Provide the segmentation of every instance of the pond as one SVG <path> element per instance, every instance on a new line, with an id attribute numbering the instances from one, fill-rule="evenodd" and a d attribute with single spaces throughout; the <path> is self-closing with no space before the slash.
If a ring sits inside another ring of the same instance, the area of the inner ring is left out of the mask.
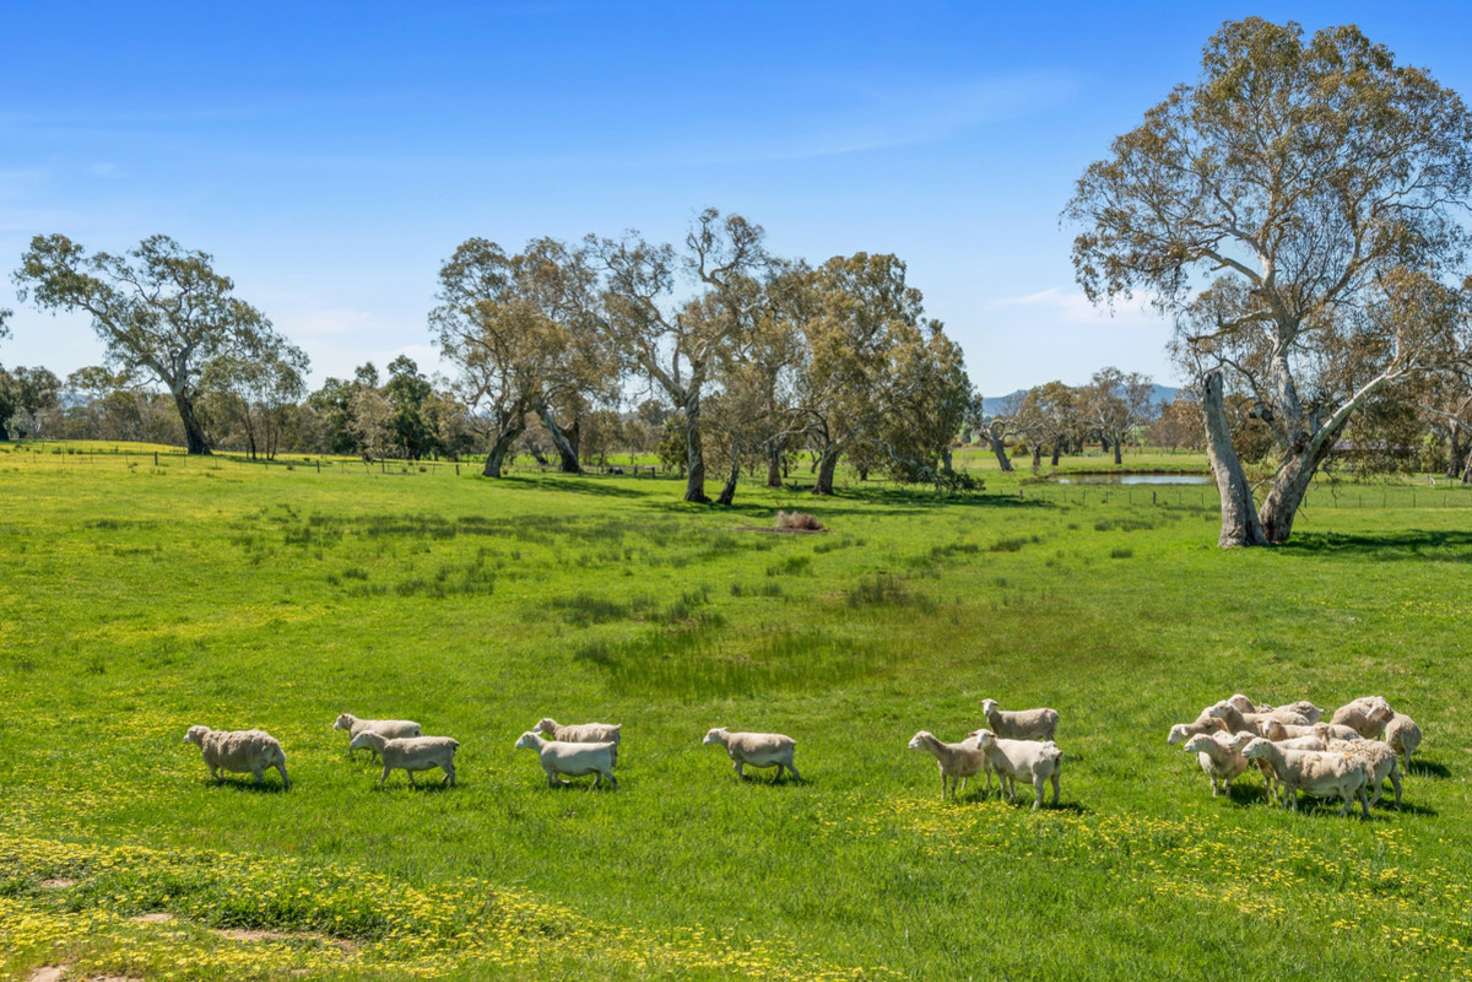
<path id="1" fill-rule="evenodd" d="M 1067 476 L 1062 476 L 1052 479 L 1059 484 L 1099 484 L 1122 485 L 1199 485 L 1212 483 L 1212 476 L 1207 474 L 1175 473 L 1081 473 Z"/>

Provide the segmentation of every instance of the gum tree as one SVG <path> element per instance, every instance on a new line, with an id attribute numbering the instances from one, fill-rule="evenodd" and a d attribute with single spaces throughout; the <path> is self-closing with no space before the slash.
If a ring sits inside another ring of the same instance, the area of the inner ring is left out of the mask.
<path id="1" fill-rule="evenodd" d="M 244 355 L 267 346 L 274 335 L 269 321 L 256 308 L 234 296 L 232 279 L 215 271 L 210 254 L 185 249 L 167 235 L 146 237 L 136 248 L 120 255 L 99 252 L 89 256 L 83 247 L 60 234 L 34 237 L 14 277 L 19 296 L 43 310 L 86 313 L 104 344 L 109 365 L 136 381 L 162 383 L 170 392 L 183 424 L 188 454 L 209 454 L 209 442 L 196 409 L 204 365 L 228 353 Z"/>
<path id="2" fill-rule="evenodd" d="M 1420 69 L 1402 65 L 1353 26 L 1323 29 L 1305 41 L 1300 26 L 1252 18 L 1226 23 L 1205 46 L 1199 80 L 1177 88 L 1083 174 L 1064 216 L 1082 226 L 1072 249 L 1077 279 L 1092 301 L 1105 302 L 1140 291 L 1177 322 L 1176 354 L 1197 373 L 1209 454 L 1222 499 L 1222 547 L 1285 542 L 1309 484 L 1353 414 L 1389 385 L 1437 365 L 1455 328 L 1448 282 L 1462 261 L 1468 236 L 1463 220 L 1472 194 L 1472 118 L 1459 97 Z M 1243 392 L 1272 431 L 1277 467 L 1259 507 L 1234 450 L 1226 396 Z"/>

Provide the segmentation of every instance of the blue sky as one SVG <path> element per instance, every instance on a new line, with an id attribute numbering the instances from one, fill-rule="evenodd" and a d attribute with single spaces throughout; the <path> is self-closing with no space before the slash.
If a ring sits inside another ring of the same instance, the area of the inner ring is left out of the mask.
<path id="1" fill-rule="evenodd" d="M 1078 383 L 1104 363 L 1175 379 L 1163 350 L 1169 328 L 1137 309 L 1099 316 L 1075 290 L 1060 211 L 1080 170 L 1176 83 L 1194 78 L 1202 43 L 1223 19 L 1253 14 L 1316 26 L 1349 22 L 1472 97 L 1472 4 L 1071 4 L 878 4 L 520 3 L 87 5 L 0 2 L 7 41 L 0 74 L 0 305 L 19 308 L 0 363 L 45 364 L 60 374 L 99 360 L 101 349 L 83 320 L 40 315 L 15 304 L 8 276 L 32 234 L 62 231 L 91 248 L 121 250 L 160 230 L 214 254 L 239 291 L 312 355 L 315 380 L 406 351 L 428 368 L 437 364 L 424 324 L 439 263 L 467 236 L 486 236 L 512 248 L 539 234 L 570 238 L 637 228 L 651 238 L 678 240 L 691 217 L 707 204 L 742 213 L 766 226 L 773 251 L 816 259 L 859 250 L 896 252 L 909 263 L 911 279 L 965 349 L 972 378 L 990 396 L 1056 377 Z"/>

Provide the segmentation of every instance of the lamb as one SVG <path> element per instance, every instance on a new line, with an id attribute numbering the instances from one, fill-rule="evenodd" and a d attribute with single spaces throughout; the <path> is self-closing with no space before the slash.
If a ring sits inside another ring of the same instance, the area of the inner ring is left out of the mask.
<path id="1" fill-rule="evenodd" d="M 621 740 L 621 724 L 594 723 L 562 725 L 550 718 L 542 718 L 534 729 L 545 738 L 558 742 L 571 743 L 614 743 L 614 764 Z"/>
<path id="2" fill-rule="evenodd" d="M 987 758 L 988 767 L 997 772 L 1010 801 L 1016 801 L 1015 784 L 1018 777 L 1031 781 L 1035 790 L 1034 811 L 1042 805 L 1045 782 L 1052 781 L 1052 805 L 1057 807 L 1060 792 L 1059 785 L 1062 752 L 1053 741 L 1018 740 L 999 738 L 991 730 L 981 729 L 969 734 Z"/>
<path id="3" fill-rule="evenodd" d="M 1213 798 L 1218 795 L 1218 779 L 1222 781 L 1224 790 L 1230 792 L 1231 782 L 1246 769 L 1248 762 L 1234 747 L 1232 739 L 1224 734 L 1216 735 L 1198 734 L 1187 741 L 1183 749 L 1187 752 L 1196 753 L 1201 767 L 1210 780 Z"/>
<path id="4" fill-rule="evenodd" d="M 1004 738 L 1017 739 L 1039 739 L 1047 741 L 1053 740 L 1059 718 L 1058 712 L 1050 708 L 1041 708 L 1013 711 L 1002 711 L 995 699 L 988 698 L 982 701 L 982 710 L 992 732 Z"/>
<path id="5" fill-rule="evenodd" d="M 594 787 L 600 787 L 605 779 L 615 791 L 618 786 L 613 770 L 617 746 L 614 742 L 585 743 L 547 740 L 535 731 L 527 731 L 517 739 L 515 749 L 531 749 L 538 753 L 550 787 L 565 786 L 559 775 L 582 776 L 590 773 L 595 775 Z"/>
<path id="6" fill-rule="evenodd" d="M 1271 802 L 1276 802 L 1278 798 L 1279 784 L 1276 774 L 1268 761 L 1260 759 L 1248 763 L 1255 764 L 1263 777 L 1267 799 Z M 1230 736 L 1226 744 L 1239 756 L 1247 744 L 1259 736 L 1247 730 Z M 1294 747 L 1293 749 L 1325 749 L 1323 741 L 1316 738 L 1309 738 L 1313 740 L 1313 746 Z"/>
<path id="7" fill-rule="evenodd" d="M 1409 772 L 1412 755 L 1417 751 L 1422 738 L 1422 733 L 1418 725 L 1409 716 L 1396 712 L 1385 728 L 1384 739 L 1403 759 L 1405 770 Z"/>
<path id="8" fill-rule="evenodd" d="M 1225 721 L 1211 716 L 1202 716 L 1192 723 L 1188 724 L 1176 724 L 1171 727 L 1168 736 L 1168 743 L 1173 745 L 1179 743 L 1183 743 L 1193 736 L 1204 734 L 1209 735 L 1216 733 L 1231 734 Z"/>
<path id="9" fill-rule="evenodd" d="M 1372 807 L 1377 804 L 1383 792 L 1383 783 L 1388 777 L 1392 784 L 1395 802 L 1399 806 L 1402 796 L 1402 780 L 1399 757 L 1388 743 L 1376 740 L 1357 739 L 1352 741 L 1334 740 L 1327 741 L 1327 750 L 1341 753 L 1348 757 L 1364 761 L 1368 771 L 1367 789 L 1371 792 L 1369 803 Z"/>
<path id="10" fill-rule="evenodd" d="M 449 737 L 417 736 L 390 739 L 373 730 L 365 729 L 354 735 L 349 749 L 371 748 L 382 760 L 382 771 L 378 784 L 382 785 L 393 769 L 405 769 L 410 785 L 417 787 L 414 777 L 414 772 L 425 771 L 438 767 L 444 772 L 443 783 L 453 787 L 456 782 L 454 758 L 459 742 Z"/>
<path id="11" fill-rule="evenodd" d="M 1394 711 L 1382 696 L 1369 696 L 1356 699 L 1336 710 L 1331 719 L 1331 723 L 1350 727 L 1367 739 L 1380 739 L 1385 728 L 1394 716 Z"/>
<path id="12" fill-rule="evenodd" d="M 1358 732 L 1346 726 L 1320 723 L 1308 726 L 1285 724 L 1274 719 L 1263 724 L 1261 735 L 1275 742 L 1281 742 L 1292 739 L 1306 737 L 1316 737 L 1322 739 L 1356 740 L 1361 738 Z"/>
<path id="13" fill-rule="evenodd" d="M 972 738 L 958 743 L 948 743 L 941 741 L 928 731 L 920 730 L 908 743 L 908 749 L 927 752 L 936 759 L 942 782 L 942 799 L 946 799 L 948 787 L 952 798 L 956 797 L 958 790 L 963 790 L 969 778 L 984 771 L 986 775 L 986 790 L 990 791 L 992 771 L 985 756 Z"/>
<path id="14" fill-rule="evenodd" d="M 724 728 L 713 728 L 706 733 L 702 745 L 719 744 L 725 748 L 739 777 L 744 778 L 743 766 L 765 767 L 777 766 L 774 781 L 780 778 L 784 770 L 800 781 L 800 775 L 792 764 L 796 741 L 787 736 L 773 733 L 732 732 Z"/>
<path id="15" fill-rule="evenodd" d="M 1340 753 L 1282 749 L 1270 740 L 1259 738 L 1250 741 L 1242 750 L 1242 755 L 1250 760 L 1266 760 L 1274 771 L 1286 794 L 1285 806 L 1297 810 L 1299 790 L 1316 797 L 1341 797 L 1343 804 L 1339 814 L 1347 815 L 1353 798 L 1358 798 L 1365 818 L 1369 815 L 1365 786 L 1369 776 L 1365 761 Z"/>
<path id="16" fill-rule="evenodd" d="M 221 771 L 253 774 L 255 784 L 262 784 L 264 769 L 274 767 L 281 776 L 284 790 L 290 787 L 285 764 L 285 754 L 278 740 L 262 730 L 217 731 L 201 725 L 195 725 L 188 728 L 183 742 L 198 745 L 212 778 L 219 780 Z"/>
<path id="17" fill-rule="evenodd" d="M 386 720 L 360 719 L 345 712 L 340 714 L 333 725 L 333 730 L 347 730 L 350 738 L 350 756 L 352 753 L 351 742 L 361 731 L 368 730 L 376 732 L 388 739 L 394 739 L 420 736 L 422 732 L 420 724 L 410 720 Z"/>

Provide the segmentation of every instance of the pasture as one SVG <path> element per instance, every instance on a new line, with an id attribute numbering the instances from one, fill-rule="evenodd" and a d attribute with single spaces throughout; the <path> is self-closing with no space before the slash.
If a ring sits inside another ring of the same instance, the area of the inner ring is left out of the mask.
<path id="1" fill-rule="evenodd" d="M 734 509 L 681 505 L 676 481 L 515 473 L 499 483 L 450 472 L 318 471 L 175 456 L 89 459 L 16 449 L 0 458 L 0 973 L 63 965 L 77 974 L 195 977 L 604 976 L 1206 977 L 1227 970 L 1283 977 L 1472 977 L 1472 727 L 1465 653 L 1472 564 L 1472 492 L 1400 485 L 1315 490 L 1288 547 L 1221 552 L 1213 490 L 1026 487 L 970 455 L 988 491 L 960 499 L 856 482 L 832 500 L 743 484 Z M 1264 806 L 1256 777 L 1214 800 L 1193 757 L 1165 744 L 1167 728 L 1237 690 L 1276 703 L 1304 697 L 1329 707 L 1374 692 L 1415 717 L 1427 734 L 1401 809 L 1382 805 L 1364 822 L 1322 807 L 1295 815 Z M 980 699 L 1059 709 L 1063 807 L 1040 812 L 973 794 L 943 804 L 933 760 L 904 748 L 918 728 L 954 741 L 981 724 Z M 400 772 L 383 787 L 330 724 L 340 712 L 409 717 L 460 741 L 458 788 L 411 790 Z M 551 788 L 515 738 L 541 717 L 623 722 L 617 792 Z M 183 731 L 191 724 L 269 729 L 286 747 L 293 789 L 211 781 Z M 715 725 L 792 734 L 804 783 L 738 782 L 723 754 L 700 740 Z M 778 507 L 813 511 L 830 531 L 790 536 L 763 531 Z"/>

